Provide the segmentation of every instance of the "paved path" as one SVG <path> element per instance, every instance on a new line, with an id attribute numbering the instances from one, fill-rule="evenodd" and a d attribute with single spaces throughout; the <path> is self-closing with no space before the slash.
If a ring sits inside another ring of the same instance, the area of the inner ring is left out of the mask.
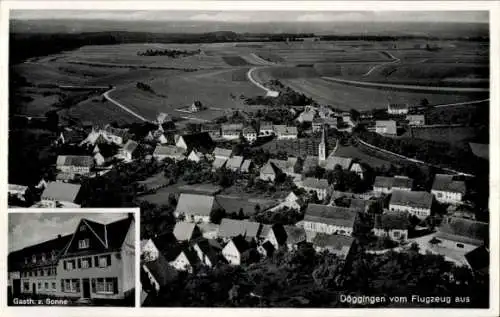
<path id="1" fill-rule="evenodd" d="M 490 100 L 489 98 L 486 99 L 473 101 L 455 103 L 436 105 L 432 107 L 438 108 L 443 107 L 459 106 L 462 105 L 471 105 L 486 102 Z"/>
<path id="2" fill-rule="evenodd" d="M 365 77 L 369 75 L 376 69 L 380 67 L 392 64 L 396 64 L 400 62 L 400 59 L 393 56 L 390 52 L 386 52 L 392 59 L 391 61 L 376 65 L 371 68 L 368 72 L 361 76 Z"/>
<path id="3" fill-rule="evenodd" d="M 252 77 L 253 72 L 257 69 L 261 68 L 262 67 L 252 67 L 247 73 L 247 77 L 251 83 L 252 82 L 255 85 L 261 89 L 266 91 L 266 95 L 272 96 L 273 95 L 277 93 L 277 92 L 270 89 L 269 89 L 261 84 Z"/>
<path id="4" fill-rule="evenodd" d="M 115 90 L 117 88 L 112 88 L 104 93 L 103 96 L 109 101 L 115 105 L 119 107 L 123 110 L 142 121 L 147 122 L 152 122 L 152 121 L 147 119 L 133 111 L 124 105 L 117 101 L 111 98 L 111 97 L 109 94 Z"/>

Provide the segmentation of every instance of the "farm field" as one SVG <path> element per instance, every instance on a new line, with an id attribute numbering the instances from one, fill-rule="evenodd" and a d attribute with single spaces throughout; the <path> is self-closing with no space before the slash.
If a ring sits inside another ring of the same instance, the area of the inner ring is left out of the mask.
<path id="1" fill-rule="evenodd" d="M 428 100 L 430 104 L 443 104 L 475 100 L 485 98 L 484 94 L 451 94 L 419 92 L 396 91 L 350 86 L 332 82 L 328 82 L 320 78 L 297 78 L 295 79 L 287 79 L 281 80 L 285 85 L 312 98 L 319 103 L 328 104 L 338 108 L 347 110 L 352 108 L 360 111 L 369 110 L 377 108 L 386 108 L 388 103 L 400 103 L 419 104 L 423 98 Z"/>
<path id="2" fill-rule="evenodd" d="M 112 122 L 116 122 L 119 124 L 128 124 L 137 122 L 141 122 L 139 119 L 124 111 L 115 105 L 108 101 L 101 102 L 101 96 L 92 99 L 83 101 L 68 109 L 64 109 L 59 112 L 60 116 L 70 118 L 81 122 L 86 121 L 92 122 L 96 124 L 106 124 Z M 92 101 L 95 99 L 97 102 Z"/>
<path id="3" fill-rule="evenodd" d="M 155 118 L 158 112 L 166 112 L 173 116 L 186 116 L 210 120 L 222 115 L 225 109 L 236 108 L 243 108 L 247 105 L 238 97 L 243 94 L 248 97 L 262 95 L 263 91 L 249 82 L 233 79 L 233 70 L 205 71 L 184 73 L 174 77 L 159 78 L 147 83 L 154 89 L 154 93 L 139 90 L 133 84 L 120 87 L 115 91 L 111 93 L 111 97 L 127 106 L 134 111 L 148 118 Z M 177 108 L 184 108 L 192 104 L 196 100 L 201 101 L 204 106 L 222 110 L 216 111 L 209 109 L 196 113 L 186 114 L 176 111 Z M 237 71 L 236 79 L 241 79 L 241 73 Z"/>
<path id="4" fill-rule="evenodd" d="M 380 167 L 380 168 L 385 166 L 388 167 L 392 164 L 397 165 L 394 161 L 389 161 L 371 154 L 366 153 L 359 148 L 355 146 L 351 145 L 346 146 L 342 145 L 339 145 L 335 153 L 336 156 L 345 157 L 349 157 L 359 161 L 360 162 L 369 165 L 374 168 Z"/>
<path id="5" fill-rule="evenodd" d="M 441 142 L 446 142 L 452 144 L 456 146 L 463 144 L 466 148 L 468 142 L 473 140 L 477 135 L 477 129 L 473 127 L 432 127 L 427 128 L 418 128 L 412 129 L 411 134 L 409 131 L 402 136 L 407 137 L 411 137 L 420 139 L 431 140 L 438 140 Z"/>

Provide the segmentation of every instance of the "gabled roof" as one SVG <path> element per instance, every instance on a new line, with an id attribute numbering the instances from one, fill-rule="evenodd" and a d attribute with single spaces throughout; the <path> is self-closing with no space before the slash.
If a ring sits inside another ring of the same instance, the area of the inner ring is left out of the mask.
<path id="1" fill-rule="evenodd" d="M 172 156 L 180 156 L 186 153 L 186 150 L 182 148 L 174 146 L 175 145 L 165 145 L 167 146 L 162 145 L 158 145 L 155 149 L 153 155 Z"/>
<path id="2" fill-rule="evenodd" d="M 277 200 L 267 199 L 250 199 L 239 196 L 233 195 L 216 195 L 215 199 L 219 207 L 220 207 L 226 211 L 226 213 L 237 213 L 242 210 L 245 216 L 250 216 L 255 214 L 255 209 L 257 205 L 259 206 L 261 211 L 266 210 L 278 204 Z"/>
<path id="3" fill-rule="evenodd" d="M 391 230 L 396 229 L 408 229 L 410 224 L 409 217 L 407 213 L 393 212 L 389 212 L 381 215 L 376 215 L 375 218 L 374 228 L 377 229 Z"/>
<path id="4" fill-rule="evenodd" d="M 260 121 L 259 125 L 259 129 L 262 130 L 272 130 L 273 128 L 273 123 L 268 121 Z"/>
<path id="5" fill-rule="evenodd" d="M 249 126 L 248 127 L 244 127 L 242 131 L 243 135 L 250 134 L 255 134 L 257 133 L 255 129 L 253 127 Z"/>
<path id="6" fill-rule="evenodd" d="M 275 224 L 273 225 L 272 225 L 271 229 L 278 244 L 281 245 L 285 244 L 287 240 L 287 233 L 285 230 L 283 225 L 279 224 Z"/>
<path id="7" fill-rule="evenodd" d="M 221 168 L 225 165 L 228 160 L 227 158 L 215 158 L 215 159 L 212 163 L 212 168 L 217 169 Z"/>
<path id="8" fill-rule="evenodd" d="M 65 202 L 69 202 L 74 203 L 80 191 L 81 185 L 77 184 L 64 183 L 60 182 L 49 182 L 43 192 L 41 196 L 42 200 L 52 200 Z"/>
<path id="9" fill-rule="evenodd" d="M 183 135 L 181 136 L 184 141 L 186 145 L 188 150 L 195 149 L 205 154 L 210 153 L 213 147 L 213 141 L 208 132 L 199 132 L 201 133 L 189 134 Z"/>
<path id="10" fill-rule="evenodd" d="M 168 260 L 160 254 L 156 260 L 148 262 L 144 264 L 153 276 L 158 283 L 159 283 L 160 287 L 166 285 L 177 277 L 178 273 L 171 265 L 170 267 Z"/>
<path id="11" fill-rule="evenodd" d="M 191 215 L 206 216 L 210 216 L 211 211 L 219 205 L 215 201 L 213 196 L 192 194 L 183 193 L 180 194 L 175 212 L 180 214 Z"/>
<path id="12" fill-rule="evenodd" d="M 243 161 L 243 157 L 241 156 L 232 156 L 226 163 L 226 168 L 231 169 L 240 169 L 240 167 Z"/>
<path id="13" fill-rule="evenodd" d="M 412 189 L 413 187 L 413 179 L 403 176 L 394 176 L 392 186 L 394 188 L 403 188 Z"/>
<path id="14" fill-rule="evenodd" d="M 341 251 L 342 249 L 351 247 L 354 241 L 354 238 L 349 236 L 329 234 L 322 233 L 318 233 L 312 240 L 313 245 L 326 248 L 330 248 Z"/>
<path id="15" fill-rule="evenodd" d="M 247 159 L 245 160 L 244 160 L 241 166 L 240 170 L 243 172 L 248 172 L 250 169 L 252 163 L 251 159 Z"/>
<path id="16" fill-rule="evenodd" d="M 177 240 L 180 241 L 187 241 L 191 239 L 195 233 L 196 225 L 195 223 L 187 222 L 177 222 L 175 225 L 173 233 Z"/>
<path id="17" fill-rule="evenodd" d="M 133 220 L 133 217 L 129 217 L 105 225 L 106 229 L 107 237 L 108 248 L 112 249 L 116 249 L 121 247 L 124 241 L 129 230 L 131 224 Z"/>
<path id="18" fill-rule="evenodd" d="M 297 163 L 297 158 L 295 157 L 288 157 L 287 160 L 271 159 L 270 158 L 268 162 L 272 164 L 277 168 L 283 172 L 292 173 L 294 168 Z"/>
<path id="19" fill-rule="evenodd" d="M 465 182 L 461 181 L 455 181 L 453 175 L 437 174 L 436 173 L 435 178 L 432 186 L 432 190 L 443 191 L 447 192 L 460 193 L 463 195 L 466 193 L 466 189 Z"/>
<path id="20" fill-rule="evenodd" d="M 245 220 L 238 220 L 226 218 L 222 218 L 219 228 L 218 236 L 222 238 L 228 238 L 235 237 L 240 235 L 246 238 L 258 238 L 260 232 L 261 224 L 256 222 Z"/>
<path id="21" fill-rule="evenodd" d="M 385 128 L 387 134 L 397 134 L 397 126 L 396 121 L 392 120 L 377 120 L 376 123 L 376 128 Z"/>
<path id="22" fill-rule="evenodd" d="M 302 168 L 303 172 L 311 171 L 312 170 L 317 167 L 319 163 L 318 158 L 318 156 L 307 156 L 304 161 L 303 163 L 303 167 Z"/>
<path id="23" fill-rule="evenodd" d="M 355 198 L 351 198 L 350 204 L 350 208 L 353 209 L 361 210 L 362 211 L 367 212 L 369 207 L 373 204 L 377 203 L 377 201 L 375 200 L 370 200 Z"/>
<path id="24" fill-rule="evenodd" d="M 421 208 L 430 209 L 432 204 L 433 199 L 433 195 L 427 192 L 423 191 L 415 191 L 397 190 L 393 190 L 390 201 L 390 205 L 408 206 L 416 208 Z"/>
<path id="25" fill-rule="evenodd" d="M 489 252 L 484 245 L 479 247 L 465 254 L 465 257 L 469 265 L 473 270 L 478 271 L 485 271 L 489 268 L 490 260 Z"/>
<path id="26" fill-rule="evenodd" d="M 297 127 L 293 126 L 279 125 L 274 125 L 273 128 L 274 132 L 279 135 L 294 135 L 298 134 L 298 132 Z"/>
<path id="27" fill-rule="evenodd" d="M 134 152 L 138 145 L 138 143 L 137 142 L 132 140 L 128 140 L 123 147 L 123 150 L 127 152 L 132 153 Z"/>
<path id="28" fill-rule="evenodd" d="M 166 259 L 166 260 L 170 261 L 176 258 L 180 252 L 180 248 L 177 242 L 176 238 L 172 232 L 167 232 L 152 238 L 152 241 L 158 250 Z"/>
<path id="29" fill-rule="evenodd" d="M 352 228 L 356 219 L 358 210 L 347 208 L 342 207 L 325 205 L 315 204 L 308 204 L 304 217 L 304 221 L 316 222 Z"/>
<path id="30" fill-rule="evenodd" d="M 260 170 L 260 173 L 265 174 L 277 174 L 279 171 L 280 170 L 273 165 L 275 164 L 270 164 L 272 163 L 268 161 Z"/>
<path id="31" fill-rule="evenodd" d="M 212 264 L 216 263 L 220 253 L 222 250 L 222 246 L 215 240 L 209 239 L 211 240 L 203 239 L 198 241 L 197 240 L 196 244 L 203 254 L 209 259 Z"/>
<path id="32" fill-rule="evenodd" d="M 352 159 L 350 158 L 341 157 L 337 156 L 329 156 L 327 159 L 326 167 L 324 167 L 328 170 L 334 170 L 336 165 L 341 165 L 342 169 L 347 170 L 351 167 Z"/>
<path id="33" fill-rule="evenodd" d="M 106 125 L 104 129 L 104 130 L 110 134 L 124 138 L 128 137 L 129 136 L 128 129 L 115 128 L 109 125 Z"/>
<path id="34" fill-rule="evenodd" d="M 249 249 L 249 244 L 246 239 L 242 236 L 240 235 L 232 238 L 231 241 L 234 245 L 240 254 L 244 252 Z"/>
<path id="35" fill-rule="evenodd" d="M 231 124 L 222 124 L 221 127 L 222 131 L 241 131 L 243 128 L 243 124 L 241 123 L 235 123 Z"/>
<path id="36" fill-rule="evenodd" d="M 393 180 L 395 180 L 391 177 L 380 176 L 376 176 L 374 182 L 373 187 L 386 188 L 392 188 Z"/>
<path id="37" fill-rule="evenodd" d="M 229 158 L 231 156 L 232 152 L 232 150 L 230 149 L 226 149 L 218 147 L 216 147 L 212 153 L 213 155 L 217 157 L 217 156 Z"/>
<path id="38" fill-rule="evenodd" d="M 454 241 L 467 243 L 475 245 L 481 245 L 488 239 L 489 233 L 489 227 L 488 223 L 481 222 L 462 218 L 452 217 L 445 217 L 442 222 L 438 229 L 436 236 L 438 238 L 446 239 Z"/>
<path id="39" fill-rule="evenodd" d="M 416 120 L 420 121 L 424 121 L 425 119 L 425 115 L 421 114 L 410 114 L 406 116 L 406 120 L 412 121 Z"/>
<path id="40" fill-rule="evenodd" d="M 409 108 L 408 104 L 396 103 L 392 104 L 389 104 L 388 107 L 390 109 L 394 109 L 394 110 L 398 109 L 399 110 L 403 109 L 407 109 Z"/>
<path id="41" fill-rule="evenodd" d="M 330 187 L 327 180 L 325 179 L 319 179 L 311 177 L 306 177 L 302 182 L 304 187 L 306 187 L 318 189 L 327 189 Z"/>
<path id="42" fill-rule="evenodd" d="M 88 167 L 92 167 L 94 162 L 92 157 L 90 156 L 86 156 L 66 155 L 58 155 L 56 165 L 59 166 L 71 166 Z"/>
<path id="43" fill-rule="evenodd" d="M 301 242 L 306 241 L 306 233 L 304 229 L 300 227 L 288 225 L 284 225 L 284 229 L 286 233 L 286 244 L 296 244 Z"/>
<path id="44" fill-rule="evenodd" d="M 176 257 L 178 257 L 182 254 L 184 254 L 190 265 L 193 266 L 198 263 L 200 262 L 200 260 L 197 255 L 196 252 L 189 247 L 185 247 L 187 248 L 182 249 L 178 256 Z"/>

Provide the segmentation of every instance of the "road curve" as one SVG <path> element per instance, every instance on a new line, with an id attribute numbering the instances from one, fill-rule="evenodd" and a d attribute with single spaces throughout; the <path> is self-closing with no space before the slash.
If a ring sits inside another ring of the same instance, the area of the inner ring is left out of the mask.
<path id="1" fill-rule="evenodd" d="M 391 61 L 376 65 L 371 68 L 366 72 L 368 73 L 363 74 L 362 77 L 365 77 L 369 75 L 376 69 L 380 67 L 392 64 L 396 64 L 400 62 L 400 59 L 393 56 L 390 52 L 386 52 L 392 59 Z"/>
<path id="2" fill-rule="evenodd" d="M 266 95 L 271 96 L 276 95 L 278 92 L 269 89 L 261 84 L 252 77 L 253 72 L 257 69 L 262 68 L 260 67 L 252 67 L 247 73 L 247 77 L 249 81 L 261 89 L 266 91 Z"/>
<path id="3" fill-rule="evenodd" d="M 117 88 L 113 88 L 107 91 L 103 94 L 104 98 L 109 101 L 115 105 L 119 107 L 123 110 L 127 112 L 133 116 L 145 122 L 152 122 L 152 121 L 145 118 L 133 111 L 117 101 L 111 98 L 109 94 L 115 90 Z"/>
<path id="4" fill-rule="evenodd" d="M 352 85 L 363 87 L 372 88 L 391 88 L 404 90 L 423 91 L 448 92 L 489 92 L 489 88 L 482 88 L 460 87 L 442 87 L 424 86 L 412 85 L 390 84 L 367 82 L 350 80 L 342 79 L 331 77 L 321 77 L 322 79 L 343 84 Z"/>

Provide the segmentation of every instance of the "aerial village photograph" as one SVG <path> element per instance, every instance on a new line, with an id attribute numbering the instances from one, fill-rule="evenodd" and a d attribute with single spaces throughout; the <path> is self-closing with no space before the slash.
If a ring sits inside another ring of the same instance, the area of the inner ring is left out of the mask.
<path id="1" fill-rule="evenodd" d="M 64 223 L 66 215 L 9 212 L 9 297 L 12 303 L 31 296 L 68 299 L 71 303 L 98 304 L 116 299 L 127 302 L 131 287 L 129 233 L 135 222 L 140 224 L 140 305 L 146 307 L 469 308 L 490 307 L 489 189 L 490 21 L 489 11 L 266 11 L 263 4 L 258 11 L 128 10 L 10 10 L 9 33 L 8 208 L 139 208 L 141 219 L 126 218 L 112 222 L 74 214 L 70 225 L 36 229 L 57 217 Z M 25 241 L 23 234 L 32 230 L 49 235 Z"/>
<path id="2" fill-rule="evenodd" d="M 133 213 L 114 213 L 104 210 L 98 213 L 82 212 L 78 210 L 71 210 L 64 212 L 34 212 L 24 209 L 16 209 L 8 214 L 8 259 L 7 263 L 8 277 L 8 305 L 17 306 L 135 306 L 135 233 L 136 221 Z"/>

